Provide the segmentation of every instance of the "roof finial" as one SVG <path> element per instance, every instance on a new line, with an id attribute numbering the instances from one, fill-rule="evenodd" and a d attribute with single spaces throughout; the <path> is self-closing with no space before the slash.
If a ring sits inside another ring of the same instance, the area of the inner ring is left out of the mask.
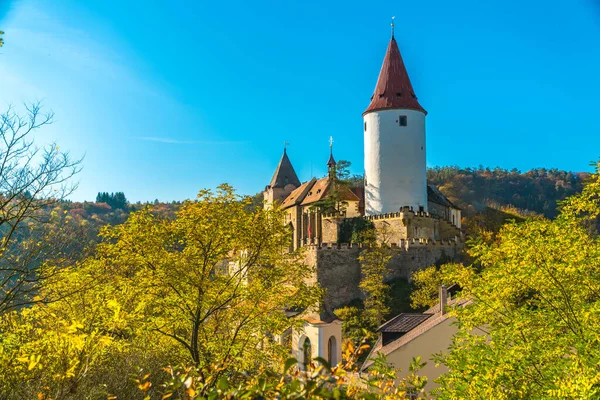
<path id="1" fill-rule="evenodd" d="M 394 37 L 394 22 L 395 16 L 392 16 L 391 29 L 391 35 L 393 39 Z"/>
<path id="2" fill-rule="evenodd" d="M 334 141 L 332 136 L 330 136 L 329 141 L 330 150 L 332 151 L 332 148 Z"/>
<path id="3" fill-rule="evenodd" d="M 286 152 L 287 147 L 289 144 L 289 142 L 285 141 L 283 142 L 284 148 L 284 152 Z"/>

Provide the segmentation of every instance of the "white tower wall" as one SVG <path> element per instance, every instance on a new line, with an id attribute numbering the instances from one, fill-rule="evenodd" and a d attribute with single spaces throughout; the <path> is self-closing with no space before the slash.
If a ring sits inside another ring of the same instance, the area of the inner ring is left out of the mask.
<path id="1" fill-rule="evenodd" d="M 417 212 L 420 208 L 427 212 L 426 153 L 425 116 L 422 111 L 396 109 L 370 112 L 363 116 L 366 129 L 364 133 L 365 169 L 365 215 L 372 215 L 399 211 L 402 206 L 410 206 Z M 407 126 L 400 126 L 400 116 L 407 116 Z"/>

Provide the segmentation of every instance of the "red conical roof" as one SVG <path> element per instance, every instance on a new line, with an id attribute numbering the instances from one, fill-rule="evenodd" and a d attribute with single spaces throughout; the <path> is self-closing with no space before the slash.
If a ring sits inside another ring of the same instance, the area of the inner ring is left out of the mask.
<path id="1" fill-rule="evenodd" d="M 379 76 L 376 87 L 369 106 L 363 114 L 364 115 L 372 111 L 388 109 L 408 109 L 417 110 L 426 113 L 423 107 L 419 104 L 411 83 L 395 39 L 392 35 Z"/>

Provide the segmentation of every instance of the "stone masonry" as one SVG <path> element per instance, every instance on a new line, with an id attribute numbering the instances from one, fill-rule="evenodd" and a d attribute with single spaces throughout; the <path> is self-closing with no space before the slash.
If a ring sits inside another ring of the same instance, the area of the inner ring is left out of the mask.
<path id="1" fill-rule="evenodd" d="M 324 243 L 320 245 L 311 245 L 305 246 L 307 264 L 315 267 L 316 273 L 316 279 L 326 291 L 324 303 L 326 308 L 334 309 L 348 303 L 352 300 L 363 297 L 359 287 L 361 276 L 361 268 L 358 258 L 361 252 L 367 249 L 355 244 L 330 244 Z M 415 240 L 402 240 L 398 243 L 392 244 L 391 248 L 393 256 L 388 266 L 388 274 L 384 279 L 388 281 L 399 278 L 410 279 L 413 272 L 441 262 L 445 262 L 456 259 L 460 254 L 463 244 L 452 240 L 448 241 Z"/>

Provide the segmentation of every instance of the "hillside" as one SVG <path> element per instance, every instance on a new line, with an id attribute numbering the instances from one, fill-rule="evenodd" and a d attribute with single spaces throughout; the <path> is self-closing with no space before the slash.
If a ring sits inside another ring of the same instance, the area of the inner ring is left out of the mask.
<path id="1" fill-rule="evenodd" d="M 554 218 L 558 213 L 557 208 L 558 202 L 569 196 L 581 191 L 585 180 L 589 174 L 539 168 L 525 172 L 497 168 L 493 169 L 481 167 L 475 169 L 452 167 L 437 167 L 428 169 L 427 176 L 428 182 L 436 186 L 455 204 L 463 209 L 463 216 L 470 218 L 490 204 L 497 206 L 511 206 L 518 209 L 541 214 L 549 218 Z"/>

